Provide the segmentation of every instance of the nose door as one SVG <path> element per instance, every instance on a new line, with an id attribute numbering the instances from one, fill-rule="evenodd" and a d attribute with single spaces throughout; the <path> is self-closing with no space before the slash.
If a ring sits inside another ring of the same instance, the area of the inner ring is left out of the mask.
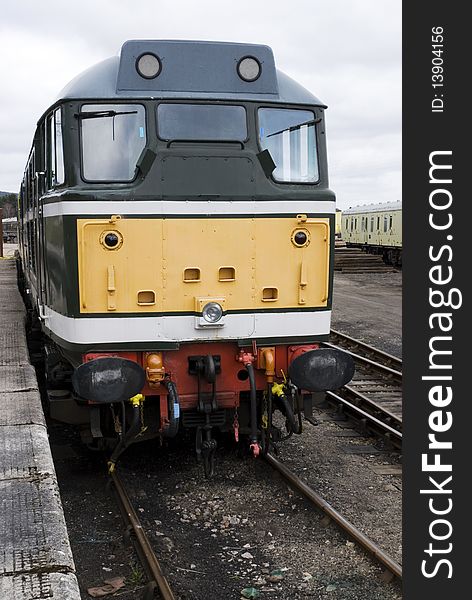
<path id="1" fill-rule="evenodd" d="M 170 218 L 162 220 L 163 274 L 163 310 L 173 318 L 164 319 L 164 334 L 171 339 L 232 339 L 251 337 L 255 328 L 255 317 L 252 311 L 255 300 L 255 248 L 256 240 L 254 219 L 246 216 L 235 216 L 208 214 L 190 214 L 180 218 Z M 199 317 L 206 302 L 220 303 L 226 313 L 221 321 L 207 327 Z"/>

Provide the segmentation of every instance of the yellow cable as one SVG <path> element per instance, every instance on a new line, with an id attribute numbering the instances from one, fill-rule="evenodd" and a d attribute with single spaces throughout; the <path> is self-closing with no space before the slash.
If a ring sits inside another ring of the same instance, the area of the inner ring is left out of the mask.
<path id="1" fill-rule="evenodd" d="M 134 396 L 130 398 L 130 402 L 131 402 L 133 406 L 140 406 L 140 405 L 143 401 L 144 403 L 145 397 L 144 395 L 139 393 Z"/>
<path id="2" fill-rule="evenodd" d="M 274 383 L 272 387 L 272 393 L 277 396 L 279 396 L 283 395 L 284 391 L 284 383 Z"/>

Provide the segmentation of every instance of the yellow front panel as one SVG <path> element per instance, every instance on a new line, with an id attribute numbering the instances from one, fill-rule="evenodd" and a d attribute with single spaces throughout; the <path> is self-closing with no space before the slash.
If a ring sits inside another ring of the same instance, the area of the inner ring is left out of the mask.
<path id="1" fill-rule="evenodd" d="M 79 268 L 80 304 L 82 313 L 194 312 L 199 298 L 225 298 L 225 310 L 277 309 L 326 306 L 328 294 L 329 264 L 329 222 L 328 218 L 310 219 L 301 225 L 296 218 L 217 218 L 206 217 L 188 219 L 124 218 L 113 221 L 79 219 L 77 223 Z M 301 248 L 295 246 L 292 240 L 293 233 L 300 229 L 306 230 L 310 244 Z M 107 249 L 103 240 L 106 232 L 115 232 L 121 239 L 115 249 Z"/>
<path id="2" fill-rule="evenodd" d="M 253 308 L 255 295 L 254 282 L 254 261 L 256 254 L 255 231 L 255 220 L 249 218 L 239 219 L 224 219 L 202 218 L 198 219 L 170 219 L 163 222 L 164 238 L 163 242 L 164 262 L 164 303 L 168 311 L 195 311 L 195 297 L 209 297 L 222 296 L 227 298 L 226 309 L 245 308 Z M 235 282 L 220 282 L 218 277 L 220 267 L 235 267 Z M 184 269 L 193 268 L 200 268 L 201 278 L 200 282 L 183 282 Z"/>

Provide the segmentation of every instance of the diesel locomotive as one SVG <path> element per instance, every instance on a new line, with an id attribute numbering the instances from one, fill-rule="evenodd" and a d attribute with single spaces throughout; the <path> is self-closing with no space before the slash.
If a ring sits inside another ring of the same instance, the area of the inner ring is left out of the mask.
<path id="1" fill-rule="evenodd" d="M 195 429 L 197 451 L 209 475 L 213 469 L 217 429 L 247 442 L 255 456 L 283 436 L 301 432 L 303 419 L 312 420 L 312 392 L 339 387 L 352 377 L 353 365 L 346 354 L 318 347 L 330 332 L 336 197 L 328 187 L 324 103 L 276 68 L 271 48 L 262 45 L 195 41 L 133 40 L 123 44 L 119 55 L 105 60 L 72 79 L 39 120 L 19 196 L 20 265 L 25 292 L 42 333 L 50 415 L 57 420 L 78 425 L 87 445 L 111 449 L 110 469 L 128 444 L 151 437 L 172 438 L 182 429 Z M 286 432 L 271 420 L 276 409 L 284 415 Z"/>

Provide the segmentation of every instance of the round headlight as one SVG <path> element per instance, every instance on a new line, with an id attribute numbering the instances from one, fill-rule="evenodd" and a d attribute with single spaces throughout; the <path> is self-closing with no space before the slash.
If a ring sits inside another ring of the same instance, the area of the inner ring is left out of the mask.
<path id="1" fill-rule="evenodd" d="M 255 58 L 251 56 L 247 56 L 242 58 L 239 62 L 237 66 L 238 76 L 239 74 L 240 78 L 247 82 L 252 82 L 258 79 L 261 73 L 261 65 L 259 61 Z"/>
<path id="2" fill-rule="evenodd" d="M 307 229 L 298 229 L 293 232 L 291 237 L 292 243 L 296 246 L 300 248 L 306 246 L 310 243 L 310 235 Z"/>
<path id="3" fill-rule="evenodd" d="M 210 323 L 214 323 L 218 322 L 221 318 L 223 314 L 223 309 L 218 303 L 214 302 L 209 302 L 203 307 L 202 315 L 205 320 Z"/>
<path id="4" fill-rule="evenodd" d="M 122 246 L 123 242 L 123 237 L 121 233 L 117 231 L 104 231 L 100 236 L 100 243 L 108 250 L 118 250 Z"/>
<path id="5" fill-rule="evenodd" d="M 105 245 L 111 248 L 113 248 L 118 245 L 119 241 L 119 239 L 116 233 L 108 233 L 105 237 L 104 239 Z"/>
<path id="6" fill-rule="evenodd" d="M 141 55 L 136 62 L 136 68 L 139 74 L 144 78 L 148 79 L 152 79 L 158 76 L 161 70 L 161 62 L 159 58 L 155 55 L 150 53 L 146 53 Z"/>

